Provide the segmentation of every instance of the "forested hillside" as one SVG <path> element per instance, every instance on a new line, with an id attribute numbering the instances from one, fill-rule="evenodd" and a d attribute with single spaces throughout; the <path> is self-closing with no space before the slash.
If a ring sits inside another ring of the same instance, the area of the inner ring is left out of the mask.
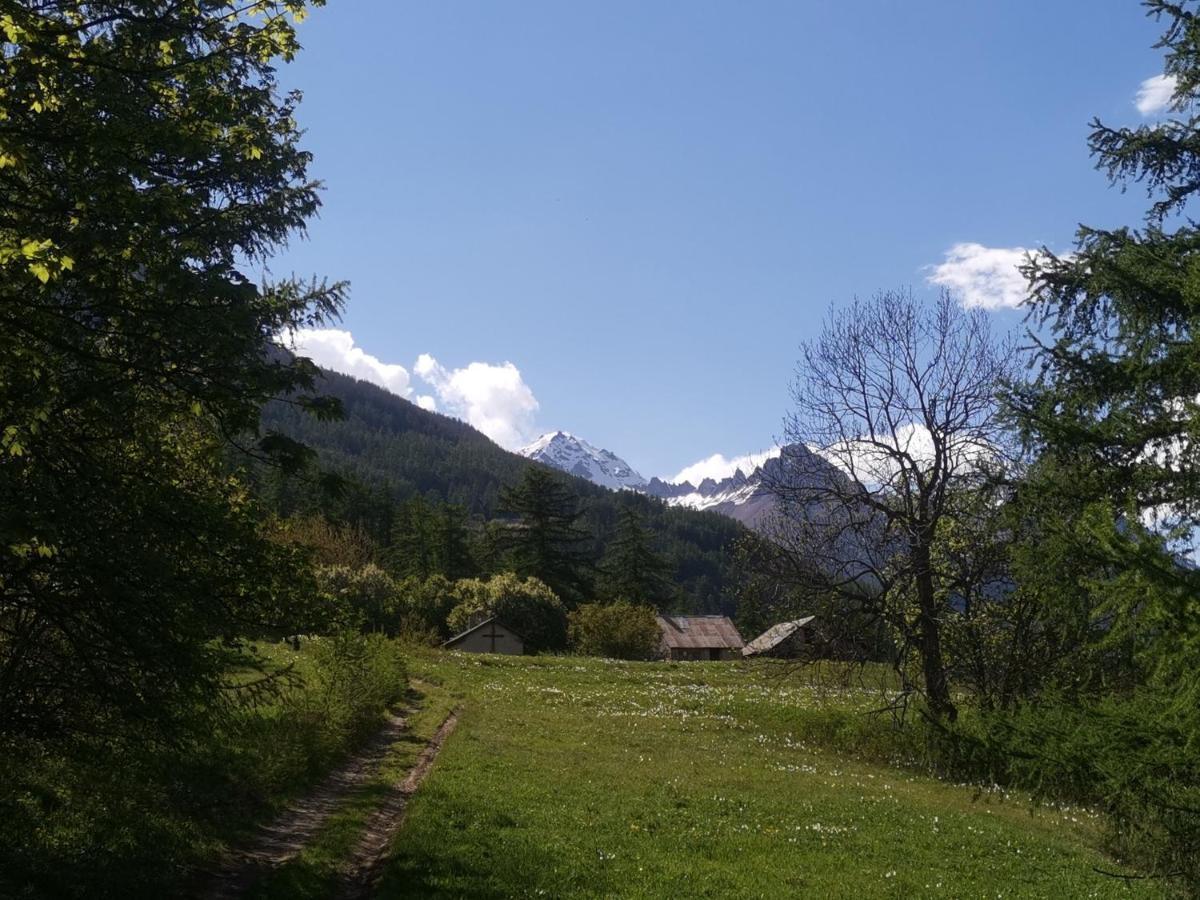
<path id="1" fill-rule="evenodd" d="M 337 490 L 328 490 L 318 478 L 259 474 L 259 491 L 278 513 L 321 512 L 333 519 L 361 526 L 385 548 L 394 540 L 399 504 L 417 497 L 435 504 L 452 504 L 465 510 L 479 532 L 485 523 L 501 516 L 500 491 L 517 484 L 526 470 L 538 464 L 502 449 L 470 425 L 423 409 L 371 383 L 326 371 L 317 389 L 341 401 L 345 417 L 335 421 L 319 421 L 294 405 L 274 401 L 264 407 L 263 428 L 280 432 L 317 450 L 320 468 L 345 479 Z M 669 507 L 657 500 L 630 492 L 614 493 L 575 476 L 554 473 L 579 498 L 583 525 L 595 536 L 590 556 L 598 565 L 616 532 L 619 510 L 624 506 L 635 508 L 653 536 L 654 547 L 666 560 L 679 591 L 674 605 L 681 611 L 734 613 L 728 571 L 734 542 L 745 532 L 741 525 L 719 514 Z"/>

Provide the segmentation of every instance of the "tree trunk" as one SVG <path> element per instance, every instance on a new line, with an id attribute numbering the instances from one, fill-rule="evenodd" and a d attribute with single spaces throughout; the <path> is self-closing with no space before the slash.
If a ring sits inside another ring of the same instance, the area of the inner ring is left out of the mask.
<path id="1" fill-rule="evenodd" d="M 918 620 L 921 658 L 927 699 L 931 713 L 936 719 L 956 720 L 957 710 L 951 699 L 940 642 L 940 626 L 937 611 L 929 547 L 921 547 L 914 550 L 915 576 L 919 613 Z"/>

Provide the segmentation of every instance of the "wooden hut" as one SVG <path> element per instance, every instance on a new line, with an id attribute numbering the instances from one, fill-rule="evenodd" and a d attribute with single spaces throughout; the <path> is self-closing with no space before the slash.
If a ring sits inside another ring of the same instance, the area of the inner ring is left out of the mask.
<path id="1" fill-rule="evenodd" d="M 660 648 L 661 655 L 668 660 L 718 660 L 740 658 L 743 640 L 731 620 L 726 616 L 706 615 L 702 616 L 658 616 L 657 620 L 662 633 Z"/>
<path id="2" fill-rule="evenodd" d="M 442 648 L 465 652 L 522 655 L 525 651 L 525 641 L 519 634 L 494 616 L 485 619 L 443 643 Z"/>

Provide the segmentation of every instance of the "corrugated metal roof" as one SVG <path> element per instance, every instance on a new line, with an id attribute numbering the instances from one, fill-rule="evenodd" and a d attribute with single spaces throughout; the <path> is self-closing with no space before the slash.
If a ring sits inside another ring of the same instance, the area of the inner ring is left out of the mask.
<path id="1" fill-rule="evenodd" d="M 743 655 L 752 655 L 773 649 L 793 635 L 796 631 L 814 620 L 815 616 L 809 616 L 801 619 L 776 624 L 747 644 L 743 649 Z"/>
<path id="2" fill-rule="evenodd" d="M 662 632 L 664 646 L 670 648 L 681 648 L 704 649 L 709 648 L 740 649 L 743 645 L 743 640 L 731 620 L 725 616 L 658 616 L 657 620 Z"/>

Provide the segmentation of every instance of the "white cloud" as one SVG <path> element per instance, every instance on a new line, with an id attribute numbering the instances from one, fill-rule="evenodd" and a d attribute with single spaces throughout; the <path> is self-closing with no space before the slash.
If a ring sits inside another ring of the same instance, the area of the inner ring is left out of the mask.
<path id="1" fill-rule="evenodd" d="M 539 408 L 538 402 L 515 365 L 510 362 L 497 365 L 475 361 L 462 368 L 448 370 L 429 354 L 421 354 L 414 368 L 416 375 L 431 386 L 444 412 L 462 419 L 508 449 L 515 449 L 528 442 L 534 433 L 534 417 Z"/>
<path id="2" fill-rule="evenodd" d="M 407 399 L 412 392 L 409 372 L 401 365 L 384 363 L 356 345 L 351 332 L 339 329 L 303 329 L 292 332 L 285 336 L 284 343 L 289 346 L 299 355 L 308 357 L 321 367 L 369 381 Z"/>
<path id="3" fill-rule="evenodd" d="M 1143 116 L 1148 117 L 1161 113 L 1169 108 L 1177 85 L 1176 76 L 1161 74 L 1141 81 L 1134 103 L 1139 113 Z"/>
<path id="4" fill-rule="evenodd" d="M 965 308 L 980 307 L 986 309 L 1014 308 L 1020 306 L 1028 296 L 1028 283 L 1017 267 L 1023 264 L 1029 251 L 1024 247 L 1002 248 L 990 248 L 977 243 L 966 242 L 956 244 L 947 252 L 945 262 L 932 267 L 927 279 L 931 283 L 946 287 L 955 293 Z"/>
<path id="5" fill-rule="evenodd" d="M 775 448 L 731 458 L 727 458 L 718 453 L 687 466 L 669 480 L 674 483 L 689 482 L 696 486 L 707 477 L 717 481 L 730 477 L 739 469 L 746 475 L 769 459 L 780 455 L 780 448 Z"/>
<path id="6" fill-rule="evenodd" d="M 412 372 L 431 387 L 432 392 L 414 395 L 411 372 L 402 365 L 386 363 L 358 347 L 350 331 L 339 329 L 302 329 L 283 335 L 283 343 L 300 355 L 309 357 L 319 366 L 371 382 L 415 403 L 424 410 L 437 411 L 462 419 L 506 448 L 513 449 L 527 442 L 534 432 L 533 423 L 539 404 L 515 365 L 509 362 L 498 365 L 475 361 L 460 369 L 447 370 L 429 354 L 420 354 Z"/>

